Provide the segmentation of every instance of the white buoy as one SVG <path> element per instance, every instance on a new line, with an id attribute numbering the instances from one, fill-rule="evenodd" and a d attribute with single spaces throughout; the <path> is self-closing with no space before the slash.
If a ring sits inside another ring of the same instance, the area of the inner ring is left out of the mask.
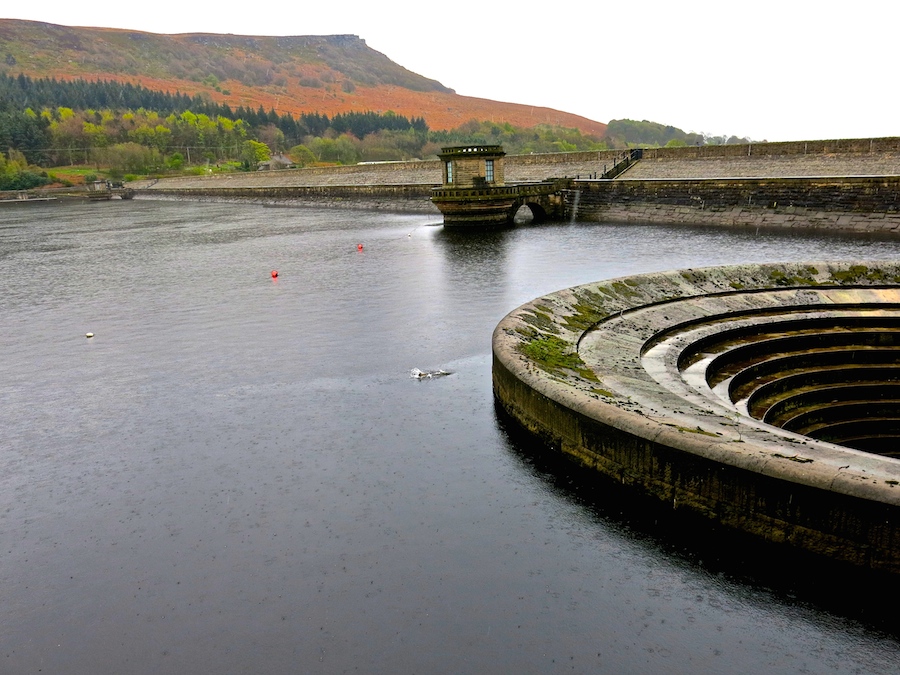
<path id="1" fill-rule="evenodd" d="M 85 334 L 86 339 L 87 338 L 93 338 L 94 336 L 95 335 L 91 332 L 89 332 Z"/>

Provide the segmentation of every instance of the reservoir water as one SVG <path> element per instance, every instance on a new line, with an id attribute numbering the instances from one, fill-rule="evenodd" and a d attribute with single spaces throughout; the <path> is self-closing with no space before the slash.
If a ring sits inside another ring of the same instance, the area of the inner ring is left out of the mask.
<path id="1" fill-rule="evenodd" d="M 394 673 L 896 673 L 900 668 L 900 629 L 847 613 L 754 577 L 754 570 L 714 563 L 665 542 L 611 509 L 583 497 L 565 465 L 548 465 L 529 441 L 509 432 L 492 404 L 490 334 L 503 315 L 536 296 L 587 281 L 665 269 L 758 261 L 898 258 L 900 242 L 863 236 L 589 223 L 521 227 L 496 232 L 451 232 L 435 216 L 239 205 L 137 201 L 0 211 L 0 672 L 61 674 Z M 452 371 L 446 378 L 413 379 L 413 369 Z M 785 570 L 786 576 L 816 576 L 811 568 Z"/>

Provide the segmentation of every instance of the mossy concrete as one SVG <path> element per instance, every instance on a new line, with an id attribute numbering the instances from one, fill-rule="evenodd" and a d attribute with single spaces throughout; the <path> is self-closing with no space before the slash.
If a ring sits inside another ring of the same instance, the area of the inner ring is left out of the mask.
<path id="1" fill-rule="evenodd" d="M 675 509 L 686 509 L 716 522 L 774 542 L 779 542 L 868 568 L 900 573 L 900 461 L 804 437 L 758 422 L 688 386 L 679 375 L 677 346 L 683 327 L 701 322 L 715 332 L 716 317 L 779 315 L 798 309 L 826 314 L 867 307 L 900 308 L 900 264 L 836 263 L 750 265 L 674 271 L 598 282 L 560 291 L 525 304 L 505 317 L 493 334 L 493 384 L 496 397 L 506 411 L 552 448 Z"/>

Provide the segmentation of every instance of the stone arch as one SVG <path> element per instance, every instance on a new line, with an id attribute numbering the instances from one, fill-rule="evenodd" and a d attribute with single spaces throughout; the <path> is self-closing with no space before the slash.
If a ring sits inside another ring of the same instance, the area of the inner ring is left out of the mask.
<path id="1" fill-rule="evenodd" d="M 536 223 L 540 223 L 545 222 L 548 218 L 547 210 L 540 204 L 535 201 L 523 201 L 518 202 L 513 213 L 513 220 L 518 221 Z"/>

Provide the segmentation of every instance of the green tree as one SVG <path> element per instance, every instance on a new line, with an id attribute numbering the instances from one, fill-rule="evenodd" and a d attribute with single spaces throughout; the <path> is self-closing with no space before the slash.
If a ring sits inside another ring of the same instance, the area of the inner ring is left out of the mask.
<path id="1" fill-rule="evenodd" d="M 6 166 L 7 171 L 13 173 L 19 173 L 28 170 L 28 163 L 24 154 L 17 150 L 11 148 L 8 152 L 8 159 Z"/>
<path id="2" fill-rule="evenodd" d="M 316 138 L 310 144 L 310 148 L 320 161 L 343 164 L 354 164 L 359 161 L 359 157 L 356 147 L 356 140 L 345 134 L 335 139 L 325 138 Z"/>
<path id="3" fill-rule="evenodd" d="M 41 174 L 30 169 L 24 154 L 16 150 L 10 150 L 8 159 L 0 152 L 0 190 L 25 190 L 51 182 L 45 173 Z"/>
<path id="4" fill-rule="evenodd" d="M 245 169 L 256 169 L 259 163 L 270 159 L 271 154 L 269 148 L 263 143 L 252 140 L 245 140 L 242 145 L 240 158 L 243 164 Z"/>
<path id="5" fill-rule="evenodd" d="M 182 154 L 178 152 L 174 152 L 169 158 L 166 162 L 170 169 L 177 170 L 181 169 L 184 163 L 184 158 Z"/>
<path id="6" fill-rule="evenodd" d="M 93 123 L 85 120 L 82 124 L 83 128 L 83 133 L 89 146 L 95 148 L 101 148 L 109 145 L 109 139 L 102 125 Z"/>
<path id="7" fill-rule="evenodd" d="M 162 163 L 161 156 L 158 150 L 132 142 L 116 144 L 105 148 L 96 150 L 96 160 L 121 176 L 126 173 L 137 174 L 146 174 L 158 169 Z"/>
<path id="8" fill-rule="evenodd" d="M 309 166 L 317 161 L 315 156 L 307 146 L 300 144 L 302 145 L 296 145 L 288 151 L 288 155 L 298 167 L 303 167 Z"/>

